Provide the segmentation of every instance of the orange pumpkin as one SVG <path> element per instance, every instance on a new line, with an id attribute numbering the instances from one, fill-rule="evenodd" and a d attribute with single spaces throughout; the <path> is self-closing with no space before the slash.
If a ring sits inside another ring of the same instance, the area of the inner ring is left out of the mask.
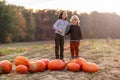
<path id="1" fill-rule="evenodd" d="M 51 70 L 61 70 L 65 68 L 66 63 L 59 59 L 57 59 L 50 61 L 48 64 L 48 69 Z"/>
<path id="2" fill-rule="evenodd" d="M 76 59 L 71 59 L 67 62 L 70 63 L 75 63 L 76 61 Z"/>
<path id="3" fill-rule="evenodd" d="M 79 71 L 80 69 L 80 65 L 76 63 L 68 63 L 66 67 L 68 71 L 69 70 L 75 72 Z"/>
<path id="4" fill-rule="evenodd" d="M 85 62 L 83 65 L 83 71 L 88 72 L 94 72 L 98 71 L 99 68 L 98 65 L 92 62 Z"/>
<path id="5" fill-rule="evenodd" d="M 12 70 L 12 63 L 11 62 L 7 60 L 2 60 L 4 61 L 0 61 L 0 73 L 5 73 L 6 74 L 11 72 Z"/>
<path id="6" fill-rule="evenodd" d="M 20 65 L 16 66 L 16 72 L 23 74 L 27 73 L 28 72 L 28 68 L 24 65 Z"/>
<path id="7" fill-rule="evenodd" d="M 28 67 L 29 67 L 29 61 L 26 57 L 22 56 L 18 56 L 14 59 L 14 63 L 17 67 L 17 65 L 24 65 Z"/>
<path id="8" fill-rule="evenodd" d="M 29 64 L 29 71 L 32 72 L 43 72 L 45 69 L 45 63 L 41 60 L 33 60 L 35 61 L 30 61 Z"/>
<path id="9" fill-rule="evenodd" d="M 76 59 L 75 63 L 78 63 L 81 67 L 81 69 L 83 65 L 86 61 L 84 58 L 80 57 Z"/>
<path id="10" fill-rule="evenodd" d="M 48 59 L 41 59 L 45 64 L 45 69 L 48 69 L 48 63 L 51 61 Z"/>

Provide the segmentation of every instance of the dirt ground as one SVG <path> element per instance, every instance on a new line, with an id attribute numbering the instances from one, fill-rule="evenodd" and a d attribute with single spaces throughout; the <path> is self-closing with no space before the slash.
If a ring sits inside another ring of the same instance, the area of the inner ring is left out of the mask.
<path id="1" fill-rule="evenodd" d="M 93 73 L 89 73 L 81 71 L 77 72 L 73 72 L 69 71 L 65 68 L 64 70 L 60 71 L 53 71 L 47 70 L 43 72 L 31 73 L 28 72 L 27 74 L 19 74 L 15 72 L 15 69 L 14 64 L 13 62 L 13 67 L 12 72 L 8 74 L 4 74 L 0 75 L 0 80 L 120 80 L 120 40 L 118 39 L 89 39 L 85 40 L 82 40 L 80 44 L 80 57 L 82 57 L 86 59 L 88 61 L 96 63 L 99 67 L 99 68 L 98 72 Z M 21 52 L 18 53 L 13 51 L 13 52 L 9 54 L 5 54 L 0 56 L 0 60 L 4 60 L 6 59 L 11 61 L 12 63 L 16 56 L 21 55 L 25 56 L 29 59 L 37 59 L 46 58 L 50 60 L 54 59 L 54 42 L 52 41 L 48 41 L 46 42 L 37 42 L 23 43 L 5 44 L 1 44 L 0 46 L 0 50 L 5 49 L 9 48 L 7 47 L 24 48 L 22 47 L 30 48 L 30 50 L 28 50 Z M 70 57 L 70 52 L 69 47 L 68 49 L 64 51 L 64 57 L 65 61 L 68 61 Z M 69 45 L 69 41 L 65 41 L 65 47 Z"/>

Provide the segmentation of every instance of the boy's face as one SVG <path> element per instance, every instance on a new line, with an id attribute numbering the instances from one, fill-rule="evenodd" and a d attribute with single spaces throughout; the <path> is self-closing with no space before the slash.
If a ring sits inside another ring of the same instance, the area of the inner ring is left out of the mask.
<path id="1" fill-rule="evenodd" d="M 78 23 L 78 22 L 75 18 L 72 22 L 73 25 L 77 25 Z"/>
<path id="2" fill-rule="evenodd" d="M 68 17 L 67 12 L 63 12 L 62 17 L 62 19 L 66 19 Z"/>

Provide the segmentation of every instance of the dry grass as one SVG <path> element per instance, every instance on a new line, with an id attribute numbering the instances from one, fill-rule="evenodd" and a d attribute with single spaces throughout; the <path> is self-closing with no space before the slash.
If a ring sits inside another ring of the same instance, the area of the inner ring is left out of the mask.
<path id="1" fill-rule="evenodd" d="M 76 72 L 67 71 L 66 69 L 65 69 L 61 71 L 51 71 L 47 70 L 43 72 L 34 73 L 20 74 L 16 73 L 14 69 L 14 66 L 12 72 L 8 74 L 4 74 L 0 75 L 0 80 L 120 80 L 120 44 L 120 40 L 114 39 L 116 40 L 109 39 L 111 40 L 105 39 L 90 39 L 88 40 L 84 40 L 81 42 L 80 49 L 80 56 L 84 58 L 89 61 L 95 62 L 98 66 L 99 64 L 99 71 L 94 73 L 87 73 L 82 71 Z M 45 42 L 39 42 L 23 43 L 5 44 L 0 46 L 0 60 L 4 60 L 6 59 L 11 61 L 12 63 L 16 56 L 21 55 L 25 56 L 29 59 L 36 59 L 47 58 L 51 60 L 54 59 L 54 42 L 52 41 L 49 41 Z M 64 51 L 65 61 L 69 60 L 70 54 L 69 47 L 68 49 Z M 67 41 L 65 41 L 65 46 L 68 46 L 69 44 L 69 42 Z M 8 47 L 11 48 L 16 48 L 16 50 L 9 50 Z M 26 51 L 25 49 L 26 47 Z"/>

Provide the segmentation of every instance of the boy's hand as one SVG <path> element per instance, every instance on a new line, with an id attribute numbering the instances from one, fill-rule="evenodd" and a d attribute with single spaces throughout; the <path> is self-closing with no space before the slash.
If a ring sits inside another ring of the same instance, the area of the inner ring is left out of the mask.
<path id="1" fill-rule="evenodd" d="M 59 29 L 58 32 L 62 33 L 62 31 L 63 30 Z"/>

